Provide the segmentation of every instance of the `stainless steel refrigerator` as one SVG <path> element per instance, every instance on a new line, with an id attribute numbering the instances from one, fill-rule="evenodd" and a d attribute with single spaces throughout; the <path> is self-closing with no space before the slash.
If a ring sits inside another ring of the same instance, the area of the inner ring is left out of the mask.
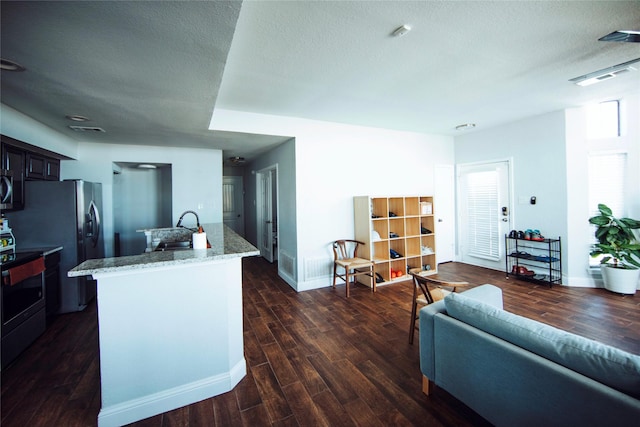
<path id="1" fill-rule="evenodd" d="M 60 269 L 60 304 L 59 313 L 81 311 L 96 296 L 96 282 L 89 277 L 73 278 L 67 277 L 67 271 L 86 260 L 104 257 L 104 243 L 101 224 L 102 194 L 102 185 L 81 180 L 67 180 L 63 181 L 25 181 L 25 209 L 11 214 L 10 223 L 15 235 L 18 248 L 32 248 L 62 246 Z"/>

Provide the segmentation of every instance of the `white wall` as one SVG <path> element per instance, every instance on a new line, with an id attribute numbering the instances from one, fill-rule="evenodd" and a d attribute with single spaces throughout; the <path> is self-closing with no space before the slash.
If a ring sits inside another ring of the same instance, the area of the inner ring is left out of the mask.
<path id="1" fill-rule="evenodd" d="M 627 151 L 627 185 L 629 193 L 627 194 L 628 210 L 625 215 L 636 219 L 640 218 L 640 147 L 640 93 L 620 98 L 621 118 L 621 136 L 612 140 L 588 140 L 586 136 L 586 114 L 584 108 L 575 108 L 566 110 L 567 133 L 566 138 L 567 166 L 566 171 L 569 190 L 567 196 L 569 218 L 564 261 L 566 268 L 566 281 L 573 286 L 602 286 L 599 270 L 589 268 L 589 253 L 595 228 L 588 223 L 590 207 L 588 203 L 588 159 L 589 151 Z"/>
<path id="2" fill-rule="evenodd" d="M 512 228 L 518 230 L 539 229 L 545 237 L 561 237 L 564 245 L 567 235 L 567 187 L 565 141 L 565 119 L 563 110 L 538 116 L 501 126 L 456 137 L 455 142 L 455 153 L 456 165 L 508 159 L 512 159 Z M 504 269 L 504 264 L 487 262 L 484 266 L 500 270 Z M 534 205 L 528 204 L 531 196 L 536 196 L 538 202 Z M 563 256 L 567 250 L 563 245 Z"/>
<path id="3" fill-rule="evenodd" d="M 222 222 L 222 154 L 220 150 L 166 147 L 139 146 L 127 144 L 105 144 L 87 143 L 80 146 L 78 152 L 78 160 L 63 161 L 61 165 L 62 179 L 80 179 L 103 183 L 103 197 L 105 252 L 107 256 L 113 256 L 113 173 L 112 166 L 114 162 L 149 163 L 171 164 L 172 172 L 172 223 L 176 223 L 181 213 L 187 210 L 197 211 L 201 223 Z"/>
<path id="4" fill-rule="evenodd" d="M 363 195 L 421 195 L 434 193 L 434 165 L 454 164 L 453 138 L 347 125 L 286 117 L 247 113 L 225 110 L 215 110 L 210 128 L 219 130 L 295 137 L 295 175 L 283 174 L 282 165 L 278 164 L 280 185 L 280 224 L 284 222 L 283 216 L 288 209 L 295 209 L 296 229 L 296 273 L 294 288 L 300 291 L 330 285 L 330 276 L 310 277 L 305 270 L 308 264 L 330 266 L 332 261 L 331 242 L 337 239 L 354 237 L 353 212 L 353 197 Z M 283 181 L 295 178 L 294 195 L 282 190 Z M 283 229 L 281 224 L 279 240 L 284 245 L 295 231 Z M 277 156 L 264 163 L 280 162 Z"/>

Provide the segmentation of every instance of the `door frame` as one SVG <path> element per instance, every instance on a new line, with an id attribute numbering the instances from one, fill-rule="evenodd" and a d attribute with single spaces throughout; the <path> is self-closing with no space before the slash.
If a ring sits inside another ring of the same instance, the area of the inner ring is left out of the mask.
<path id="1" fill-rule="evenodd" d="M 515 223 L 514 206 L 514 183 L 513 158 L 498 159 L 458 164 L 456 166 L 456 184 L 457 234 L 458 260 L 470 264 L 496 270 L 503 270 L 505 267 L 506 249 L 504 239 L 502 235 L 498 235 L 499 259 L 498 261 L 485 260 L 481 258 L 472 257 L 473 262 L 470 261 L 469 256 L 465 256 L 464 251 L 463 242 L 466 222 L 464 221 L 462 209 L 463 203 L 461 203 L 462 193 L 461 177 L 463 172 L 463 168 L 479 167 L 502 164 L 506 164 L 507 169 L 506 176 L 507 181 L 505 190 L 503 196 L 507 196 L 507 202 L 502 204 L 508 206 L 508 220 L 505 227 L 503 223 L 504 231 L 512 229 Z"/>

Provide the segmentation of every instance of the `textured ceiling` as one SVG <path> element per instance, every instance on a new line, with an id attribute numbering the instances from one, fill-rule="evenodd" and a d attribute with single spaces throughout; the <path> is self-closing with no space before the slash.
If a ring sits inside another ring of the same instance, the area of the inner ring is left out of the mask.
<path id="1" fill-rule="evenodd" d="M 244 1 L 151 1 L 18 2 L 2 0 L 1 4 L 1 58 L 14 60 L 28 69 L 22 73 L 1 72 L 1 102 L 79 141 L 222 148 L 225 156 L 243 156 L 249 159 L 285 139 L 281 137 L 214 132 L 207 129 L 214 107 L 429 133 L 455 135 L 455 125 L 474 121 L 478 130 L 530 116 L 640 91 L 640 71 L 584 88 L 569 83 L 568 79 L 640 57 L 639 43 L 598 42 L 597 38 L 619 29 L 640 30 L 640 3 L 636 1 L 420 1 Z M 79 114 L 93 119 L 85 125 L 105 128 L 106 133 L 75 133 L 68 128 L 67 114 Z M 391 36 L 394 28 L 408 23 L 413 30 L 401 38 Z"/>

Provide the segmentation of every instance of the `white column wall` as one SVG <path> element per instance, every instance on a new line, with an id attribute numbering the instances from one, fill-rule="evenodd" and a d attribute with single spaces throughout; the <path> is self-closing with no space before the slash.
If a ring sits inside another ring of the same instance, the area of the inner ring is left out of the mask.
<path id="1" fill-rule="evenodd" d="M 422 134 L 339 124 L 287 117 L 273 116 L 217 109 L 214 113 L 210 129 L 273 135 L 285 135 L 295 138 L 295 194 L 280 194 L 282 204 L 295 197 L 297 231 L 296 242 L 297 252 L 291 255 L 296 257 L 296 287 L 298 291 L 330 285 L 330 276 L 310 277 L 306 270 L 309 264 L 330 266 L 332 259 L 330 244 L 336 239 L 354 237 L 353 212 L 353 197 L 361 195 L 421 195 L 434 193 L 434 164 L 454 164 L 453 138 L 444 136 Z M 288 238 L 281 227 L 279 232 L 281 240 Z"/>

